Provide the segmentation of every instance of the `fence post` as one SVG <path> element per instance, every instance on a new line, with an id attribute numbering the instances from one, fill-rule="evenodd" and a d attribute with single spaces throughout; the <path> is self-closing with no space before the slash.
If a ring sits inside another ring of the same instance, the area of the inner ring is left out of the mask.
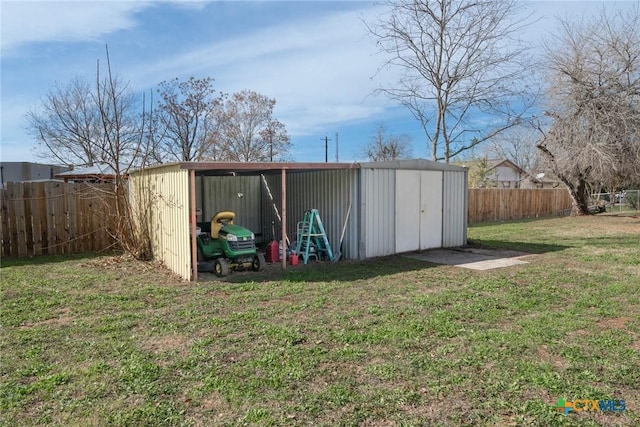
<path id="1" fill-rule="evenodd" d="M 46 228 L 47 224 L 46 219 L 46 210 L 45 187 L 43 183 L 32 183 L 31 200 L 31 210 L 33 226 L 33 255 L 37 256 L 43 254 L 43 241 L 46 237 Z"/>
<path id="2" fill-rule="evenodd" d="M 10 256 L 11 252 L 10 241 L 11 235 L 8 218 L 8 197 L 7 192 L 4 188 L 0 188 L 0 215 L 1 219 L 0 224 L 0 234 L 2 239 L 0 256 L 5 257 Z"/>

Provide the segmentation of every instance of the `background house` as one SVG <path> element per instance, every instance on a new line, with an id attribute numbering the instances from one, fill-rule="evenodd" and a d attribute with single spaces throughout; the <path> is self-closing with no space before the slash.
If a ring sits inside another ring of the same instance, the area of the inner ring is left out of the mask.
<path id="1" fill-rule="evenodd" d="M 524 170 L 514 163 L 506 159 L 487 159 L 487 164 L 489 175 L 489 179 L 494 182 L 496 188 L 519 188 L 521 181 L 526 174 Z"/>
<path id="2" fill-rule="evenodd" d="M 547 189 L 562 188 L 562 182 L 553 174 L 549 172 L 543 171 L 539 171 L 529 174 L 525 174 L 522 180 L 521 184 L 521 188 L 530 189 Z"/>
<path id="3" fill-rule="evenodd" d="M 507 159 L 491 159 L 481 158 L 459 163 L 462 166 L 469 168 L 469 188 L 520 188 L 521 182 L 526 175 L 526 172 L 516 164 Z"/>
<path id="4" fill-rule="evenodd" d="M 55 175 L 69 170 L 69 167 L 60 165 L 33 163 L 31 162 L 0 162 L 0 184 L 3 188 L 7 182 L 19 182 L 28 181 L 47 180 L 54 179 Z"/>
<path id="5" fill-rule="evenodd" d="M 77 183 L 81 182 L 88 183 L 104 183 L 113 182 L 116 176 L 116 172 L 112 166 L 102 163 L 98 163 L 92 166 L 81 168 L 77 168 L 56 174 L 54 178 L 63 180 L 66 182 L 73 182 Z M 127 165 L 122 164 L 120 167 L 120 174 L 127 170 Z"/>

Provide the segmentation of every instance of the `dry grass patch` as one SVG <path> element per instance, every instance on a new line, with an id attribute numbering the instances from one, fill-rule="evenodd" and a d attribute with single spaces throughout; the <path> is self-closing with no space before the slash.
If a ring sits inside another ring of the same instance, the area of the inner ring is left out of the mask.
<path id="1" fill-rule="evenodd" d="M 64 307 L 57 312 L 54 316 L 48 319 L 38 321 L 34 322 L 27 322 L 19 327 L 23 329 L 26 329 L 43 326 L 50 325 L 58 327 L 69 323 L 73 321 L 77 316 L 71 315 L 72 311 L 69 307 Z"/>

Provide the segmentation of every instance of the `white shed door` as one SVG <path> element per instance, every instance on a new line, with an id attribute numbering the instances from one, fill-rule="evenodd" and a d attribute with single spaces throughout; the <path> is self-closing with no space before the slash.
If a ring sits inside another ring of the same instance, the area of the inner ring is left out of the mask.
<path id="1" fill-rule="evenodd" d="M 396 233 L 396 253 L 418 250 L 420 247 L 420 234 L 419 230 L 420 224 L 421 184 L 420 171 L 396 170 L 396 219 L 395 223 Z"/>
<path id="2" fill-rule="evenodd" d="M 443 180 L 443 173 L 438 171 L 422 171 L 421 176 L 420 226 L 420 249 L 439 248 L 442 244 L 442 216 L 443 206 L 442 202 Z"/>
<path id="3" fill-rule="evenodd" d="M 442 239 L 442 172 L 434 171 L 418 171 L 396 170 L 396 253 L 440 247 Z"/>

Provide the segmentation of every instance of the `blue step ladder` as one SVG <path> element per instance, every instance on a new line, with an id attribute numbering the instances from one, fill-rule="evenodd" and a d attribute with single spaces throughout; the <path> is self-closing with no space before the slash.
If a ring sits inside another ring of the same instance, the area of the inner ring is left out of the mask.
<path id="1" fill-rule="evenodd" d="M 333 253 L 320 217 L 319 211 L 315 208 L 305 212 L 302 222 L 297 223 L 297 240 L 296 253 L 301 256 L 304 264 L 308 263 L 309 258 L 314 258 L 319 261 L 319 256 L 324 255 L 332 262 L 336 259 Z M 313 252 L 312 248 L 314 245 L 316 249 L 316 253 Z"/>

